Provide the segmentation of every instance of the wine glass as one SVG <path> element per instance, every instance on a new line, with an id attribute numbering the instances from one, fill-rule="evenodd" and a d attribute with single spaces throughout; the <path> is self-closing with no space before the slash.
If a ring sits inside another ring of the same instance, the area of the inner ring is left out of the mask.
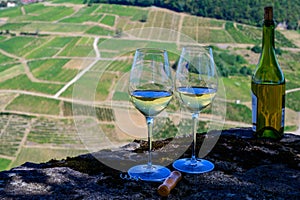
<path id="1" fill-rule="evenodd" d="M 162 49 L 150 48 L 142 48 L 136 50 L 133 63 L 130 74 L 129 91 L 130 99 L 134 106 L 145 116 L 148 130 L 148 163 L 132 167 L 128 170 L 128 174 L 133 177 L 135 177 L 145 181 L 162 181 L 170 175 L 170 170 L 163 166 L 152 164 L 152 134 L 154 117 L 164 110 L 172 99 L 173 89 L 173 85 L 170 68 L 168 60 L 167 51 Z"/>
<path id="2" fill-rule="evenodd" d="M 181 102 L 192 114 L 192 121 L 193 125 L 192 130 L 193 137 L 192 146 L 192 154 L 191 158 L 187 158 L 179 159 L 173 162 L 173 167 L 178 170 L 186 173 L 197 174 L 207 172 L 213 170 L 214 164 L 206 160 L 202 159 L 196 157 L 196 137 L 198 118 L 201 110 L 210 105 L 216 95 L 218 84 L 218 80 L 211 47 L 192 46 L 188 47 L 184 47 L 182 50 L 176 71 L 175 80 L 175 91 Z"/>

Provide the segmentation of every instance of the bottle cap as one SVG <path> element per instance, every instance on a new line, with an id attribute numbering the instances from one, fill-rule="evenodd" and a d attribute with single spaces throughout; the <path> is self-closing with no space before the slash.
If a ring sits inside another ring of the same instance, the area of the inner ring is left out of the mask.
<path id="1" fill-rule="evenodd" d="M 265 7 L 264 10 L 264 20 L 270 20 L 268 21 L 273 20 L 273 7 L 269 6 L 267 7 Z"/>

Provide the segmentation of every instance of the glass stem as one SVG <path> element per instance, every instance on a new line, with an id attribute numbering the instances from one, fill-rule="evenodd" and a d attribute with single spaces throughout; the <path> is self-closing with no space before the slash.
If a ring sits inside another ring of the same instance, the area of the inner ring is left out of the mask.
<path id="1" fill-rule="evenodd" d="M 147 126 L 148 130 L 148 148 L 149 146 L 148 153 L 148 162 L 147 164 L 149 169 L 151 169 L 152 165 L 152 139 L 153 123 L 153 117 L 146 117 Z"/>
<path id="2" fill-rule="evenodd" d="M 192 163 L 196 163 L 197 162 L 196 157 L 196 138 L 197 128 L 199 113 L 193 113 L 192 115 L 193 127 L 192 132 L 193 130 L 193 134 L 192 149 L 192 156 L 191 161 Z"/>

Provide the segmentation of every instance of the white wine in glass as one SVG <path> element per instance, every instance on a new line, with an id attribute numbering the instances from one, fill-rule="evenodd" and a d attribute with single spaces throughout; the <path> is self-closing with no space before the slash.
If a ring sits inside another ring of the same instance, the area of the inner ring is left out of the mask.
<path id="1" fill-rule="evenodd" d="M 152 164 L 152 134 L 154 117 L 164 110 L 168 105 L 172 98 L 173 92 L 173 84 L 171 76 L 171 73 L 166 50 L 150 48 L 136 49 L 133 63 L 130 74 L 129 91 L 130 99 L 134 106 L 145 116 L 148 130 L 148 163 L 140 165 L 134 166 L 127 171 L 129 175 L 145 181 L 155 181 L 159 182 L 162 181 L 170 175 L 170 170 L 164 166 Z"/>
<path id="2" fill-rule="evenodd" d="M 192 128 L 193 139 L 192 146 L 192 154 L 191 158 L 187 158 L 179 159 L 173 162 L 173 167 L 178 170 L 186 173 L 197 174 L 210 171 L 214 168 L 214 164 L 209 161 L 202 159 L 196 157 L 196 135 L 199 113 L 202 110 L 211 104 L 217 92 L 218 84 L 218 79 L 216 71 L 211 47 L 192 46 L 190 47 L 183 47 L 176 71 L 175 82 L 175 90 L 181 102 L 192 114 L 193 127 Z"/>

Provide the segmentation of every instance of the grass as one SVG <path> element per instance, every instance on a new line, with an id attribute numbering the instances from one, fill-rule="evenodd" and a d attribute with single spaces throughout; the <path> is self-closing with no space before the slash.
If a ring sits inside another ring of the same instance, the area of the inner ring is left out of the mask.
<path id="1" fill-rule="evenodd" d="M 28 95 L 23 95 L 21 94 L 12 101 L 6 108 L 6 110 L 15 110 L 28 113 L 48 114 L 49 115 L 59 115 L 60 110 L 59 107 L 59 102 L 61 102 L 57 100 L 34 96 Z"/>
<path id="2" fill-rule="evenodd" d="M 16 153 L 19 147 L 19 144 L 22 139 L 21 135 L 23 134 L 21 133 L 17 132 L 19 133 L 15 133 L 14 136 L 12 136 L 8 138 L 6 138 L 2 136 L 0 143 L 1 147 L 0 148 L 0 154 L 8 156 L 15 156 Z"/>
<path id="3" fill-rule="evenodd" d="M 129 98 L 128 92 L 120 92 L 118 91 L 114 93 L 113 100 L 120 101 L 129 101 L 130 97 Z"/>
<path id="4" fill-rule="evenodd" d="M 275 31 L 276 46 L 285 47 L 289 47 L 296 48 L 297 46 L 295 45 L 289 40 L 281 33 L 279 31 Z"/>
<path id="5" fill-rule="evenodd" d="M 77 40 L 77 37 L 73 38 L 75 37 L 56 37 L 48 43 L 47 44 L 46 46 L 48 47 L 55 48 L 62 48 L 64 47 L 70 42 L 76 38 Z"/>
<path id="6" fill-rule="evenodd" d="M 21 49 L 28 45 L 32 40 L 30 37 L 14 37 L 0 43 L 0 47 L 1 49 L 13 54 L 19 54 L 20 49 Z"/>
<path id="7" fill-rule="evenodd" d="M 29 134 L 28 135 L 27 139 L 30 143 L 41 144 L 50 144 L 54 146 L 76 145 L 80 147 L 81 146 L 81 142 L 79 137 L 78 137 L 76 129 L 73 120 L 67 119 L 62 119 L 58 120 L 54 119 L 38 119 L 37 121 L 33 123 L 32 128 Z"/>
<path id="8" fill-rule="evenodd" d="M 61 95 L 61 97 L 63 97 L 72 98 L 73 94 L 73 92 L 74 84 L 72 85 L 65 90 Z"/>
<path id="9" fill-rule="evenodd" d="M 5 40 L 7 38 L 4 36 L 0 35 L 0 41 Z"/>
<path id="10" fill-rule="evenodd" d="M 0 154 L 2 155 L 11 156 L 15 156 L 21 142 L 24 136 L 25 131 L 28 126 L 30 121 L 29 120 L 30 118 L 19 115 L 13 115 L 1 114 L 0 126 L 2 130 L 5 130 L 1 132 L 0 149 Z"/>
<path id="11" fill-rule="evenodd" d="M 151 41 L 147 41 L 145 47 L 148 48 L 155 48 L 166 49 L 168 52 L 168 58 L 172 60 L 170 57 L 171 52 L 172 53 L 176 53 L 180 54 L 180 53 L 177 49 L 177 47 L 175 43 L 169 42 L 171 43 L 159 42 Z"/>
<path id="12" fill-rule="evenodd" d="M 6 56 L 0 53 L 0 56 L 1 64 L 5 63 L 12 62 L 16 61 L 16 59 Z M 0 67 L 0 71 L 1 73 L 1 69 Z"/>
<path id="13" fill-rule="evenodd" d="M 120 61 L 118 60 L 114 61 L 108 66 L 107 70 L 110 71 L 114 71 L 125 72 L 123 73 L 130 71 L 132 64 L 132 60 L 130 59 L 126 59 L 128 60 L 120 60 Z"/>
<path id="14" fill-rule="evenodd" d="M 112 62 L 113 61 L 108 61 L 100 60 L 92 67 L 91 71 L 96 71 L 100 72 L 107 69 L 109 65 L 110 66 Z M 102 57 L 102 54 L 101 55 Z"/>
<path id="15" fill-rule="evenodd" d="M 15 64 L 4 64 L 0 66 L 0 78 L 1 76 L 2 75 L 3 76 L 6 74 L 1 74 L 3 71 L 5 71 L 15 66 Z M 1 59 L 1 55 L 0 53 L 0 57 Z"/>
<path id="16" fill-rule="evenodd" d="M 115 121 L 115 117 L 113 109 L 109 108 L 93 107 L 93 106 L 77 104 L 73 104 L 68 102 L 64 102 L 63 107 L 63 112 L 64 116 L 71 116 L 75 115 L 86 116 L 96 116 L 99 121 L 101 121 L 110 122 Z M 75 113 L 73 115 L 73 108 Z"/>
<path id="17" fill-rule="evenodd" d="M 102 16 L 100 13 L 99 15 L 95 15 L 91 16 L 87 15 L 77 15 L 67 18 L 64 19 L 59 22 L 72 23 L 76 23 L 93 22 L 98 22 L 99 20 Z"/>
<path id="18" fill-rule="evenodd" d="M 70 42 L 72 41 L 74 37 L 55 37 L 54 39 L 50 38 L 49 37 L 48 42 L 46 42 L 38 48 L 37 48 L 30 53 L 30 54 L 26 56 L 26 58 L 31 59 L 40 58 L 44 58 L 51 57 L 55 55 L 64 47 Z"/>
<path id="19" fill-rule="evenodd" d="M 1 66 L 0 75 L 0 84 L 6 81 L 7 80 L 8 80 L 17 76 L 24 73 L 24 67 L 20 64 L 16 63 L 18 64 L 11 64 L 3 66 Z"/>
<path id="20" fill-rule="evenodd" d="M 89 29 L 84 33 L 96 35 L 108 36 L 112 36 L 114 33 L 113 31 L 97 26 L 93 26 L 93 27 Z"/>
<path id="21" fill-rule="evenodd" d="M 296 111 L 296 112 L 300 112 L 300 100 L 299 102 L 300 91 L 298 91 L 296 92 L 288 93 L 286 96 L 286 107 L 290 108 Z"/>
<path id="22" fill-rule="evenodd" d="M 184 17 L 182 26 L 185 27 L 189 27 L 193 26 L 191 27 L 195 26 L 196 23 L 197 25 L 197 17 L 193 16 L 188 16 L 190 15 Z"/>
<path id="23" fill-rule="evenodd" d="M 1 9 L 0 16 L 1 17 L 7 17 L 11 18 L 22 15 L 22 13 L 20 7 L 12 7 L 14 8 L 9 8 L 2 10 Z"/>
<path id="24" fill-rule="evenodd" d="M 107 15 L 105 16 L 104 16 L 102 20 L 100 22 L 103 24 L 110 26 L 114 26 L 115 22 L 115 16 Z"/>
<path id="25" fill-rule="evenodd" d="M 23 23 L 7 23 L 1 26 L 0 25 L 0 30 L 7 30 L 14 31 L 18 31 L 22 30 L 23 27 L 31 23 L 25 22 Z"/>
<path id="26" fill-rule="evenodd" d="M 11 160 L 3 158 L 0 158 L 0 171 L 2 171 L 8 169 L 9 166 L 11 162 Z"/>
<path id="27" fill-rule="evenodd" d="M 209 22 L 209 26 L 212 27 L 221 27 L 219 28 L 223 27 L 224 21 L 220 20 L 218 20 L 210 19 Z"/>
<path id="28" fill-rule="evenodd" d="M 170 14 L 165 12 L 161 12 L 162 14 L 161 16 L 157 16 L 157 19 L 164 19 L 163 21 L 159 23 L 161 25 L 157 27 L 162 27 L 164 28 L 177 30 L 177 26 L 173 26 L 177 24 L 178 24 L 179 20 L 179 17 L 176 15 L 174 15 L 170 13 Z M 157 20 L 158 22 L 160 21 L 158 20 Z M 156 26 L 155 24 L 154 26 Z"/>
<path id="29" fill-rule="evenodd" d="M 251 109 L 244 105 L 232 103 L 227 103 L 226 106 L 226 119 L 232 121 L 242 122 L 251 124 L 252 122 L 252 113 Z"/>
<path id="30" fill-rule="evenodd" d="M 94 39 L 95 38 L 89 37 L 81 37 L 77 43 L 77 45 L 93 45 Z"/>
<path id="31" fill-rule="evenodd" d="M 113 85 L 115 81 L 115 79 L 114 81 L 116 75 L 115 74 L 107 73 L 103 73 L 99 81 L 99 83 L 96 89 L 96 98 L 95 96 L 96 101 L 102 101 L 106 99 L 110 91 L 110 89 Z"/>
<path id="32" fill-rule="evenodd" d="M 224 84 L 226 94 L 226 98 L 229 100 L 236 100 L 247 101 L 251 101 L 250 94 L 250 84 L 251 82 L 250 77 L 239 77 L 235 76 L 235 77 L 226 78 L 222 77 L 222 80 Z"/>
<path id="33" fill-rule="evenodd" d="M 31 82 L 26 75 L 20 74 L 22 75 L 19 75 L 10 79 L 0 82 L 0 88 L 3 89 L 10 89 L 21 90 L 37 92 L 49 94 L 54 94 L 63 86 L 58 84 L 39 83 L 35 82 Z"/>
<path id="34" fill-rule="evenodd" d="M 93 22 L 98 22 L 99 20 L 103 15 L 104 14 L 91 14 L 100 6 L 96 5 L 91 5 L 93 6 L 85 7 L 81 8 L 75 15 L 73 15 L 70 17 L 60 20 L 60 22 L 72 23 L 76 23 Z"/>
<path id="35" fill-rule="evenodd" d="M 224 30 L 215 30 L 211 29 L 210 31 L 209 29 L 209 37 L 208 41 L 212 43 L 230 43 L 234 42 L 231 37 L 228 37 L 228 35 L 226 31 Z M 198 42 L 201 42 L 201 35 L 199 35 L 198 38 Z"/>
<path id="36" fill-rule="evenodd" d="M 26 58 L 31 59 L 46 58 L 50 58 L 55 55 L 56 55 L 59 50 L 60 49 L 57 49 L 49 47 L 45 47 L 41 46 L 41 47 L 35 50 L 28 55 L 27 54 Z"/>
<path id="37" fill-rule="evenodd" d="M 110 88 L 113 87 L 116 77 L 117 79 L 116 75 L 109 72 L 102 73 L 94 71 L 89 71 L 83 75 L 76 83 L 76 89 L 74 92 L 74 85 L 71 86 L 64 94 L 63 92 L 63 96 L 69 96 L 69 97 L 74 95 L 74 98 L 84 100 L 89 100 L 102 101 L 106 99 L 110 91 Z"/>
<path id="38" fill-rule="evenodd" d="M 295 131 L 298 129 L 298 126 L 294 125 L 290 126 L 285 126 L 284 128 L 284 132 L 288 132 Z"/>
<path id="39" fill-rule="evenodd" d="M 37 22 L 33 22 L 23 27 L 23 31 L 35 31 L 37 30 L 41 32 L 43 31 L 50 32 L 65 32 L 70 33 L 68 32 L 78 33 L 82 33 L 89 29 L 92 26 L 80 24 L 73 24 L 67 23 L 69 24 L 63 23 L 57 23 Z"/>
<path id="40" fill-rule="evenodd" d="M 58 55 L 62 56 L 87 57 L 94 57 L 95 55 L 95 53 L 93 47 L 93 40 L 91 40 L 87 41 L 86 39 L 78 37 L 73 37 L 65 47 L 64 50 Z"/>
<path id="41" fill-rule="evenodd" d="M 147 41 L 140 41 L 134 40 L 116 39 L 111 39 L 100 42 L 99 42 L 98 46 L 100 50 L 111 50 L 115 51 L 117 50 L 123 54 L 126 52 L 133 51 L 137 48 L 138 48 L 144 47 L 151 42 Z"/>
<path id="42" fill-rule="evenodd" d="M 245 34 L 234 27 L 234 23 L 232 22 L 226 22 L 225 27 L 225 29 L 231 36 L 235 41 L 237 43 L 253 43 L 256 41 L 254 41 L 250 38 L 245 35 Z"/>
<path id="43" fill-rule="evenodd" d="M 77 4 L 82 4 L 83 2 L 83 0 L 68 0 L 68 3 Z M 57 4 L 62 3 L 66 3 L 66 0 L 52 0 L 52 3 L 56 3 Z"/>
<path id="44" fill-rule="evenodd" d="M 36 48 L 37 48 L 45 42 L 47 40 L 44 38 L 31 37 L 29 36 L 25 37 L 21 36 L 16 36 L 18 37 L 13 37 L 7 40 L 0 42 L 0 48 L 5 51 L 10 52 L 8 53 L 14 54 L 18 56 L 23 56 L 30 51 Z"/>
<path id="45" fill-rule="evenodd" d="M 52 159 L 62 159 L 68 157 L 72 157 L 83 154 L 89 152 L 86 150 L 78 150 L 73 148 L 67 149 L 60 149 L 42 148 L 44 149 L 38 148 L 22 148 L 21 151 L 14 162 L 11 165 L 11 167 L 15 167 L 20 165 L 24 163 L 25 162 L 32 162 L 37 163 L 46 162 Z"/>
<path id="46" fill-rule="evenodd" d="M 72 14 L 74 11 L 72 8 L 63 6 L 45 6 L 42 4 L 30 4 L 25 6 L 24 6 L 26 13 L 26 15 L 20 20 L 33 21 L 53 21 L 58 20 L 62 18 Z"/>
<path id="47" fill-rule="evenodd" d="M 138 7 L 130 6 L 119 5 L 109 4 L 102 4 L 101 9 L 97 10 L 97 12 L 102 13 L 114 14 L 120 16 L 132 17 L 130 18 L 133 20 L 139 20 L 140 18 L 143 14 L 147 14 L 147 11 L 139 8 Z"/>
<path id="48" fill-rule="evenodd" d="M 32 61 L 28 63 L 29 66 L 31 71 L 36 78 L 43 80 L 66 82 L 70 81 L 73 77 L 77 75 L 78 71 L 74 69 L 64 69 L 63 66 L 70 60 L 68 59 L 49 59 L 45 60 L 38 60 Z"/>
<path id="49" fill-rule="evenodd" d="M 237 24 L 237 28 L 239 32 L 240 31 L 245 35 L 252 41 L 256 44 L 261 43 L 262 31 L 262 30 L 256 27 L 250 26 L 239 24 Z"/>

